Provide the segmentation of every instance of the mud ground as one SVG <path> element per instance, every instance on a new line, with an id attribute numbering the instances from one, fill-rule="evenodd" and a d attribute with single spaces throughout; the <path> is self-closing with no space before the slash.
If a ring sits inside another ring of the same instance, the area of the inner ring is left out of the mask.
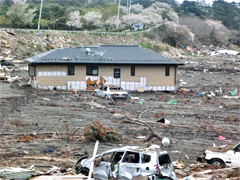
<path id="1" fill-rule="evenodd" d="M 79 92 L 75 93 L 63 91 L 46 91 L 33 89 L 30 87 L 26 86 L 27 78 L 27 72 L 23 71 L 19 72 L 12 72 L 17 75 L 24 77 L 22 82 L 8 83 L 0 83 L 0 155 L 1 159 L 0 164 L 0 168 L 13 167 L 29 168 L 32 164 L 51 165 L 66 168 L 72 168 L 79 157 L 86 152 L 92 154 L 94 146 L 94 142 L 85 142 L 81 140 L 81 135 L 82 131 L 85 126 L 98 120 L 106 127 L 112 127 L 123 135 L 124 141 L 120 143 L 99 142 L 98 154 L 108 149 L 114 148 L 125 145 L 139 145 L 146 146 L 150 143 L 137 138 L 139 136 L 148 136 L 149 132 L 145 126 L 125 122 L 123 116 L 127 114 L 135 118 L 139 116 L 141 112 L 147 111 L 141 118 L 142 121 L 154 122 L 163 117 L 171 121 L 171 125 L 165 125 L 161 123 L 149 123 L 161 136 L 169 137 L 173 143 L 168 147 L 162 149 L 168 151 L 173 161 L 177 160 L 181 160 L 185 165 L 184 169 L 189 169 L 190 165 L 196 163 L 197 157 L 214 144 L 219 145 L 227 144 L 218 140 L 218 136 L 223 136 L 231 141 L 232 146 L 240 141 L 240 102 L 238 97 L 240 88 L 240 63 L 238 59 L 230 57 L 213 57 L 197 58 L 193 57 L 180 59 L 182 62 L 186 63 L 184 67 L 180 67 L 178 75 L 178 80 L 182 81 L 182 91 L 173 93 L 163 92 L 146 92 L 142 93 L 134 92 L 128 92 L 132 97 L 139 97 L 139 100 L 120 100 L 116 102 L 103 99 L 93 96 L 93 92 Z M 208 98 L 199 94 L 203 92 L 208 93 L 212 90 L 216 96 Z M 177 100 L 177 105 L 172 105 L 166 104 L 171 100 Z M 236 89 L 239 91 L 233 96 L 228 92 Z M 160 141 L 156 139 L 152 139 L 152 143 L 160 145 Z M 226 95 L 232 99 L 222 98 Z M 221 86 L 222 93 L 219 92 Z"/>

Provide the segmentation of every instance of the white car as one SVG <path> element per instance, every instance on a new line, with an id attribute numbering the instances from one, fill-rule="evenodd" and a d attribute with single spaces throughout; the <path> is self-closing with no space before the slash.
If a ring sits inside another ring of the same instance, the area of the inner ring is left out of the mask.
<path id="1" fill-rule="evenodd" d="M 228 149 L 224 152 L 218 152 L 211 150 L 206 150 L 205 153 L 205 160 L 209 163 L 218 166 L 224 166 L 240 167 L 240 141 L 239 143 L 234 146 L 235 147 L 229 148 L 219 147 L 219 149 Z"/>
<path id="2" fill-rule="evenodd" d="M 121 87 L 110 85 L 105 85 L 99 88 L 100 89 L 95 89 L 94 95 L 97 96 L 108 99 L 128 99 L 128 92 L 124 91 Z"/>
<path id="3" fill-rule="evenodd" d="M 94 179 L 106 180 L 112 177 L 121 180 L 132 180 L 133 177 L 141 176 L 142 177 L 148 177 L 149 180 L 165 179 L 168 180 L 177 180 L 176 174 L 173 170 L 173 165 L 168 153 L 166 151 L 146 150 L 133 148 L 129 147 L 124 147 L 117 149 L 112 149 L 105 152 L 96 156 L 94 163 L 94 170 L 93 168 Z M 93 158 L 88 159 L 85 157 L 80 159 L 79 159 L 75 167 L 76 173 L 80 173 L 88 175 L 89 171 Z"/>

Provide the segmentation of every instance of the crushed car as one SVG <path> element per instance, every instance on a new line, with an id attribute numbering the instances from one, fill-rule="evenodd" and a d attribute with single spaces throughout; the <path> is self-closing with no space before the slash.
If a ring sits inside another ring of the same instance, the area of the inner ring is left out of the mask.
<path id="1" fill-rule="evenodd" d="M 122 87 L 111 85 L 103 85 L 105 86 L 101 86 L 99 89 L 95 89 L 94 95 L 97 96 L 108 99 L 128 99 L 128 92 L 122 89 Z"/>
<path id="2" fill-rule="evenodd" d="M 104 179 L 115 178 L 125 180 L 131 180 L 135 177 L 146 177 L 150 180 L 164 179 L 171 180 L 177 180 L 176 174 L 175 174 L 173 165 L 169 155 L 167 151 L 163 151 L 159 149 L 158 150 L 149 148 L 140 149 L 139 147 L 126 146 L 121 148 L 108 150 L 96 156 L 94 163 L 93 173 L 94 179 L 99 179 L 103 180 Z M 75 170 L 77 174 L 81 173 L 88 176 L 89 171 L 93 158 L 81 157 L 77 162 L 75 166 Z"/>
<path id="3" fill-rule="evenodd" d="M 206 150 L 203 157 L 198 157 L 198 159 L 200 162 L 204 162 L 205 161 L 208 163 L 219 167 L 223 166 L 240 167 L 240 142 L 234 146 L 227 145 L 221 146 L 212 147 L 210 150 Z"/>

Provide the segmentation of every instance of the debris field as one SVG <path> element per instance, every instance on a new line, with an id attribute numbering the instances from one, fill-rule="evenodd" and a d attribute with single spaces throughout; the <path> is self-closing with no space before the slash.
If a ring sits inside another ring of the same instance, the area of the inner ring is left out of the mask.
<path id="1" fill-rule="evenodd" d="M 209 166 L 196 166 L 198 156 L 215 144 L 220 145 L 228 144 L 233 145 L 240 141 L 240 103 L 239 99 L 240 81 L 240 61 L 234 57 L 210 57 L 188 58 L 184 57 L 180 60 L 186 65 L 179 68 L 178 75 L 179 89 L 175 92 L 128 92 L 131 97 L 127 100 L 120 100 L 114 101 L 93 96 L 93 91 L 71 91 L 37 90 L 27 86 L 27 70 L 14 70 L 6 74 L 19 77 L 17 81 L 9 82 L 1 81 L 0 86 L 0 168 L 15 167 L 28 168 L 34 165 L 39 165 L 43 168 L 55 166 L 64 169 L 73 169 L 78 158 L 87 154 L 92 155 L 95 141 L 100 140 L 98 136 L 86 136 L 86 128 L 97 123 L 101 138 L 98 149 L 98 154 L 106 150 L 123 146 L 148 146 L 152 144 L 161 145 L 161 141 L 155 137 L 146 141 L 150 134 L 150 130 L 146 124 L 150 125 L 159 136 L 171 138 L 171 144 L 167 147 L 161 147 L 168 152 L 173 161 L 182 162 L 183 167 L 175 171 L 179 179 L 188 176 L 195 172 L 206 170 Z M 221 171 L 212 175 L 212 179 L 225 179 L 230 173 Z M 114 131 L 117 135 L 108 139 L 104 138 L 104 132 Z M 226 138 L 228 142 L 220 140 L 219 136 Z M 136 123 L 136 118 L 144 123 Z M 162 123 L 163 117 L 168 123 Z M 239 177 L 237 174 L 232 177 Z"/>

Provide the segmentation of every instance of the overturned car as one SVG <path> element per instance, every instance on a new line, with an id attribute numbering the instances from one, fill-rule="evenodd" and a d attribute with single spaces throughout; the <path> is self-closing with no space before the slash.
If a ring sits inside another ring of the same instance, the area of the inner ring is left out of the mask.
<path id="1" fill-rule="evenodd" d="M 112 149 L 104 152 L 104 153 L 97 155 L 94 161 L 94 166 L 93 173 L 95 179 L 106 180 L 104 179 L 115 178 L 125 180 L 130 180 L 134 177 L 140 176 L 144 177 L 148 177 L 149 180 L 165 179 L 170 180 L 176 180 L 177 178 L 175 173 L 173 170 L 173 165 L 168 153 L 165 151 L 155 150 L 153 151 L 148 148 L 139 150 L 138 147 L 133 147 L 127 146 L 129 147 L 124 147 L 117 149 Z M 75 169 L 76 173 L 80 173 L 88 175 L 89 171 L 93 158 L 88 159 L 83 157 L 84 158 L 80 158 L 76 164 Z"/>

